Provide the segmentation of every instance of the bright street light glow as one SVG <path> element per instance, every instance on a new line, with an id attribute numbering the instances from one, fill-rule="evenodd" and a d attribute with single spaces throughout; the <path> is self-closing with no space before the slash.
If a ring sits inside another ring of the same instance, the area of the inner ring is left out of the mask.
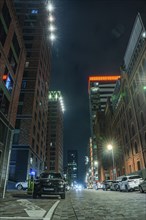
<path id="1" fill-rule="evenodd" d="M 113 148 L 113 147 L 110 143 L 107 147 L 108 150 L 112 150 Z"/>
<path id="2" fill-rule="evenodd" d="M 47 8 L 48 11 L 51 12 L 54 10 L 54 6 L 50 3 L 48 3 Z"/>
<path id="3" fill-rule="evenodd" d="M 142 37 L 145 38 L 146 38 L 146 32 L 145 30 L 142 34 Z"/>
<path id="4" fill-rule="evenodd" d="M 94 166 L 97 166 L 98 164 L 98 162 L 96 160 L 94 163 Z"/>
<path id="5" fill-rule="evenodd" d="M 54 17 L 51 15 L 49 15 L 49 21 L 52 22 L 54 21 Z"/>
<path id="6" fill-rule="evenodd" d="M 55 29 L 55 26 L 51 25 L 50 24 L 49 29 L 51 32 L 55 31 L 56 27 Z"/>
<path id="7" fill-rule="evenodd" d="M 53 34 L 50 35 L 50 40 L 53 41 L 56 39 L 56 36 Z"/>

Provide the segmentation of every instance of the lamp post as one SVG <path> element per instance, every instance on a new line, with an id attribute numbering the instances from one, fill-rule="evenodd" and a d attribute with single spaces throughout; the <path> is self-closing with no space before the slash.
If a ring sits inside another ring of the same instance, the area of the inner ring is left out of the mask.
<path id="1" fill-rule="evenodd" d="M 113 168 L 113 179 L 116 179 L 116 169 L 114 174 L 115 165 L 114 156 L 113 147 L 110 143 L 107 147 L 108 150 L 112 152 L 112 156 Z"/>

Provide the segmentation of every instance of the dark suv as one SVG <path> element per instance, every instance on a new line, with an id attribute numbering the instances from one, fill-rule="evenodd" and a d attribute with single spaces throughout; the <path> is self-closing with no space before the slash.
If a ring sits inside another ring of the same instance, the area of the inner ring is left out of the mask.
<path id="1" fill-rule="evenodd" d="M 41 195 L 60 195 L 61 199 L 65 199 L 65 182 L 60 173 L 47 172 L 43 172 L 40 176 L 34 183 L 33 198 L 37 198 L 37 196 L 41 197 Z"/>

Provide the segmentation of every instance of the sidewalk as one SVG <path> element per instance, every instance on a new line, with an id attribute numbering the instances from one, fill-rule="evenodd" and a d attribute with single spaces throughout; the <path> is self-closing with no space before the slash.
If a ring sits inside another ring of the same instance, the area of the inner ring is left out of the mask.
<path id="1" fill-rule="evenodd" d="M 16 200 L 18 198 L 19 199 L 20 198 L 24 199 L 22 198 L 32 198 L 32 196 L 27 194 L 27 190 L 20 190 L 22 191 L 14 190 L 7 190 L 5 194 L 5 196 L 6 197 L 2 198 L 2 191 L 0 194 L 0 202 L 5 201 Z"/>

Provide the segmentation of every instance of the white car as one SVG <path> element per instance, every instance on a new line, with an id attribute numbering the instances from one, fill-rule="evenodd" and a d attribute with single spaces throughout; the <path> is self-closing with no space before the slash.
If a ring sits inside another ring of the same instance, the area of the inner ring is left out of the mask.
<path id="1" fill-rule="evenodd" d="M 28 188 L 28 182 L 26 181 L 24 182 L 20 182 L 16 183 L 15 188 L 19 189 L 17 190 L 22 190 L 23 188 L 23 190 Z"/>
<path id="2" fill-rule="evenodd" d="M 132 191 L 139 188 L 139 185 L 142 181 L 143 183 L 143 181 L 142 177 L 141 177 L 137 175 L 131 175 L 127 176 L 124 176 L 121 181 L 120 183 L 119 181 L 119 190 L 122 191 L 128 191 L 126 192 Z"/>
<path id="3" fill-rule="evenodd" d="M 98 182 L 96 186 L 97 191 L 99 189 L 103 189 L 103 184 L 99 182 Z"/>

